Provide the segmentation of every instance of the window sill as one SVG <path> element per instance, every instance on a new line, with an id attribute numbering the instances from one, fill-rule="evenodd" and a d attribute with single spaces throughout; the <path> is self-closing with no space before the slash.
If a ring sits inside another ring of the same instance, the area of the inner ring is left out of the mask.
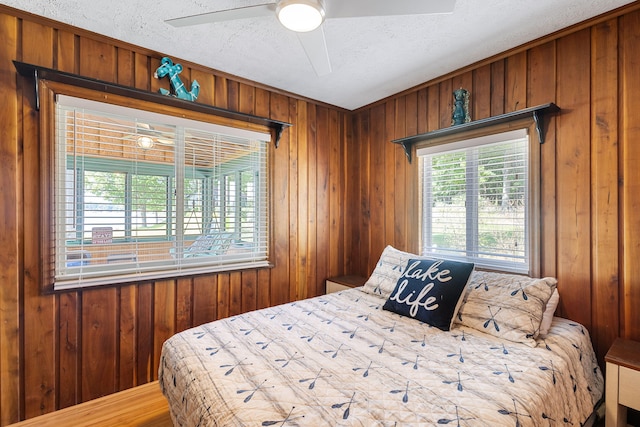
<path id="1" fill-rule="evenodd" d="M 73 280 L 59 281 L 53 284 L 51 293 L 61 293 L 80 290 L 119 286 L 126 286 L 146 282 L 173 280 L 180 278 L 228 273 L 250 270 L 269 269 L 275 267 L 270 261 L 260 261 L 258 262 L 248 263 L 232 266 L 228 265 L 220 266 L 212 266 L 189 268 L 176 271 L 155 271 L 146 273 L 104 277 L 95 277 L 84 280 Z"/>

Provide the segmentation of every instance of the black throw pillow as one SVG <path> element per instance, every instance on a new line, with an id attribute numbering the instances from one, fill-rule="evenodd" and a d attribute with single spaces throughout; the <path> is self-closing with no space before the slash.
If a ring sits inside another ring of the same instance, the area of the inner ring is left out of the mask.
<path id="1" fill-rule="evenodd" d="M 384 303 L 384 309 L 406 316 L 415 318 L 445 331 L 449 330 L 453 318 L 459 306 L 459 302 L 474 267 L 473 263 L 460 262 L 444 260 L 410 259 L 388 300 Z"/>

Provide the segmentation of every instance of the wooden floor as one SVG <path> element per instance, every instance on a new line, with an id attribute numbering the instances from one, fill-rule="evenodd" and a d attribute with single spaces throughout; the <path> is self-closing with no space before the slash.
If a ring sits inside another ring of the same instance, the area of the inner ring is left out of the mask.
<path id="1" fill-rule="evenodd" d="M 14 424 L 8 427 L 61 427 L 65 426 L 82 427 L 112 427 L 116 426 L 129 427 L 173 427 L 169 414 L 167 401 L 160 391 L 159 383 L 155 382 L 147 384 L 100 398 Z"/>

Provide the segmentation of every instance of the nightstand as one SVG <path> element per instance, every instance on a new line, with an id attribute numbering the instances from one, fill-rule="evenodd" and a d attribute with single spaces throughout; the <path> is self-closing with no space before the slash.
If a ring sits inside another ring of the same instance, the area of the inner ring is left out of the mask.
<path id="1" fill-rule="evenodd" d="M 605 427 L 617 427 L 626 426 L 627 408 L 640 410 L 640 342 L 617 338 L 605 356 L 606 368 Z"/>
<path id="2" fill-rule="evenodd" d="M 367 279 L 359 276 L 353 275 L 347 275 L 345 276 L 333 277 L 326 280 L 326 294 L 336 292 L 347 289 L 358 287 L 364 285 Z"/>

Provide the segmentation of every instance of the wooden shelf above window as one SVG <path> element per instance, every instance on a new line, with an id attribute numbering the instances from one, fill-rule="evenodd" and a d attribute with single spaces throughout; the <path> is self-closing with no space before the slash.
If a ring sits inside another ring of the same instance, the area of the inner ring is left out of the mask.
<path id="1" fill-rule="evenodd" d="M 167 96 L 157 93 L 142 90 L 65 72 L 17 61 L 13 61 L 16 70 L 22 76 L 34 79 L 36 109 L 40 109 L 38 88 L 40 80 L 47 80 L 102 92 L 160 104 L 234 120 L 265 126 L 272 130 L 272 138 L 277 149 L 283 130 L 287 128 L 292 124 L 263 117 L 243 113 L 195 102 L 188 101 L 171 96 Z"/>
<path id="2" fill-rule="evenodd" d="M 543 123 L 543 116 L 555 113 L 561 110 L 554 102 L 541 105 L 500 115 L 440 129 L 425 133 L 394 140 L 392 142 L 402 146 L 410 164 L 411 158 L 412 147 L 415 143 L 463 132 L 474 130 L 518 120 L 523 118 L 532 117 L 535 123 L 540 143 L 544 143 L 544 139 L 546 132 Z"/>

